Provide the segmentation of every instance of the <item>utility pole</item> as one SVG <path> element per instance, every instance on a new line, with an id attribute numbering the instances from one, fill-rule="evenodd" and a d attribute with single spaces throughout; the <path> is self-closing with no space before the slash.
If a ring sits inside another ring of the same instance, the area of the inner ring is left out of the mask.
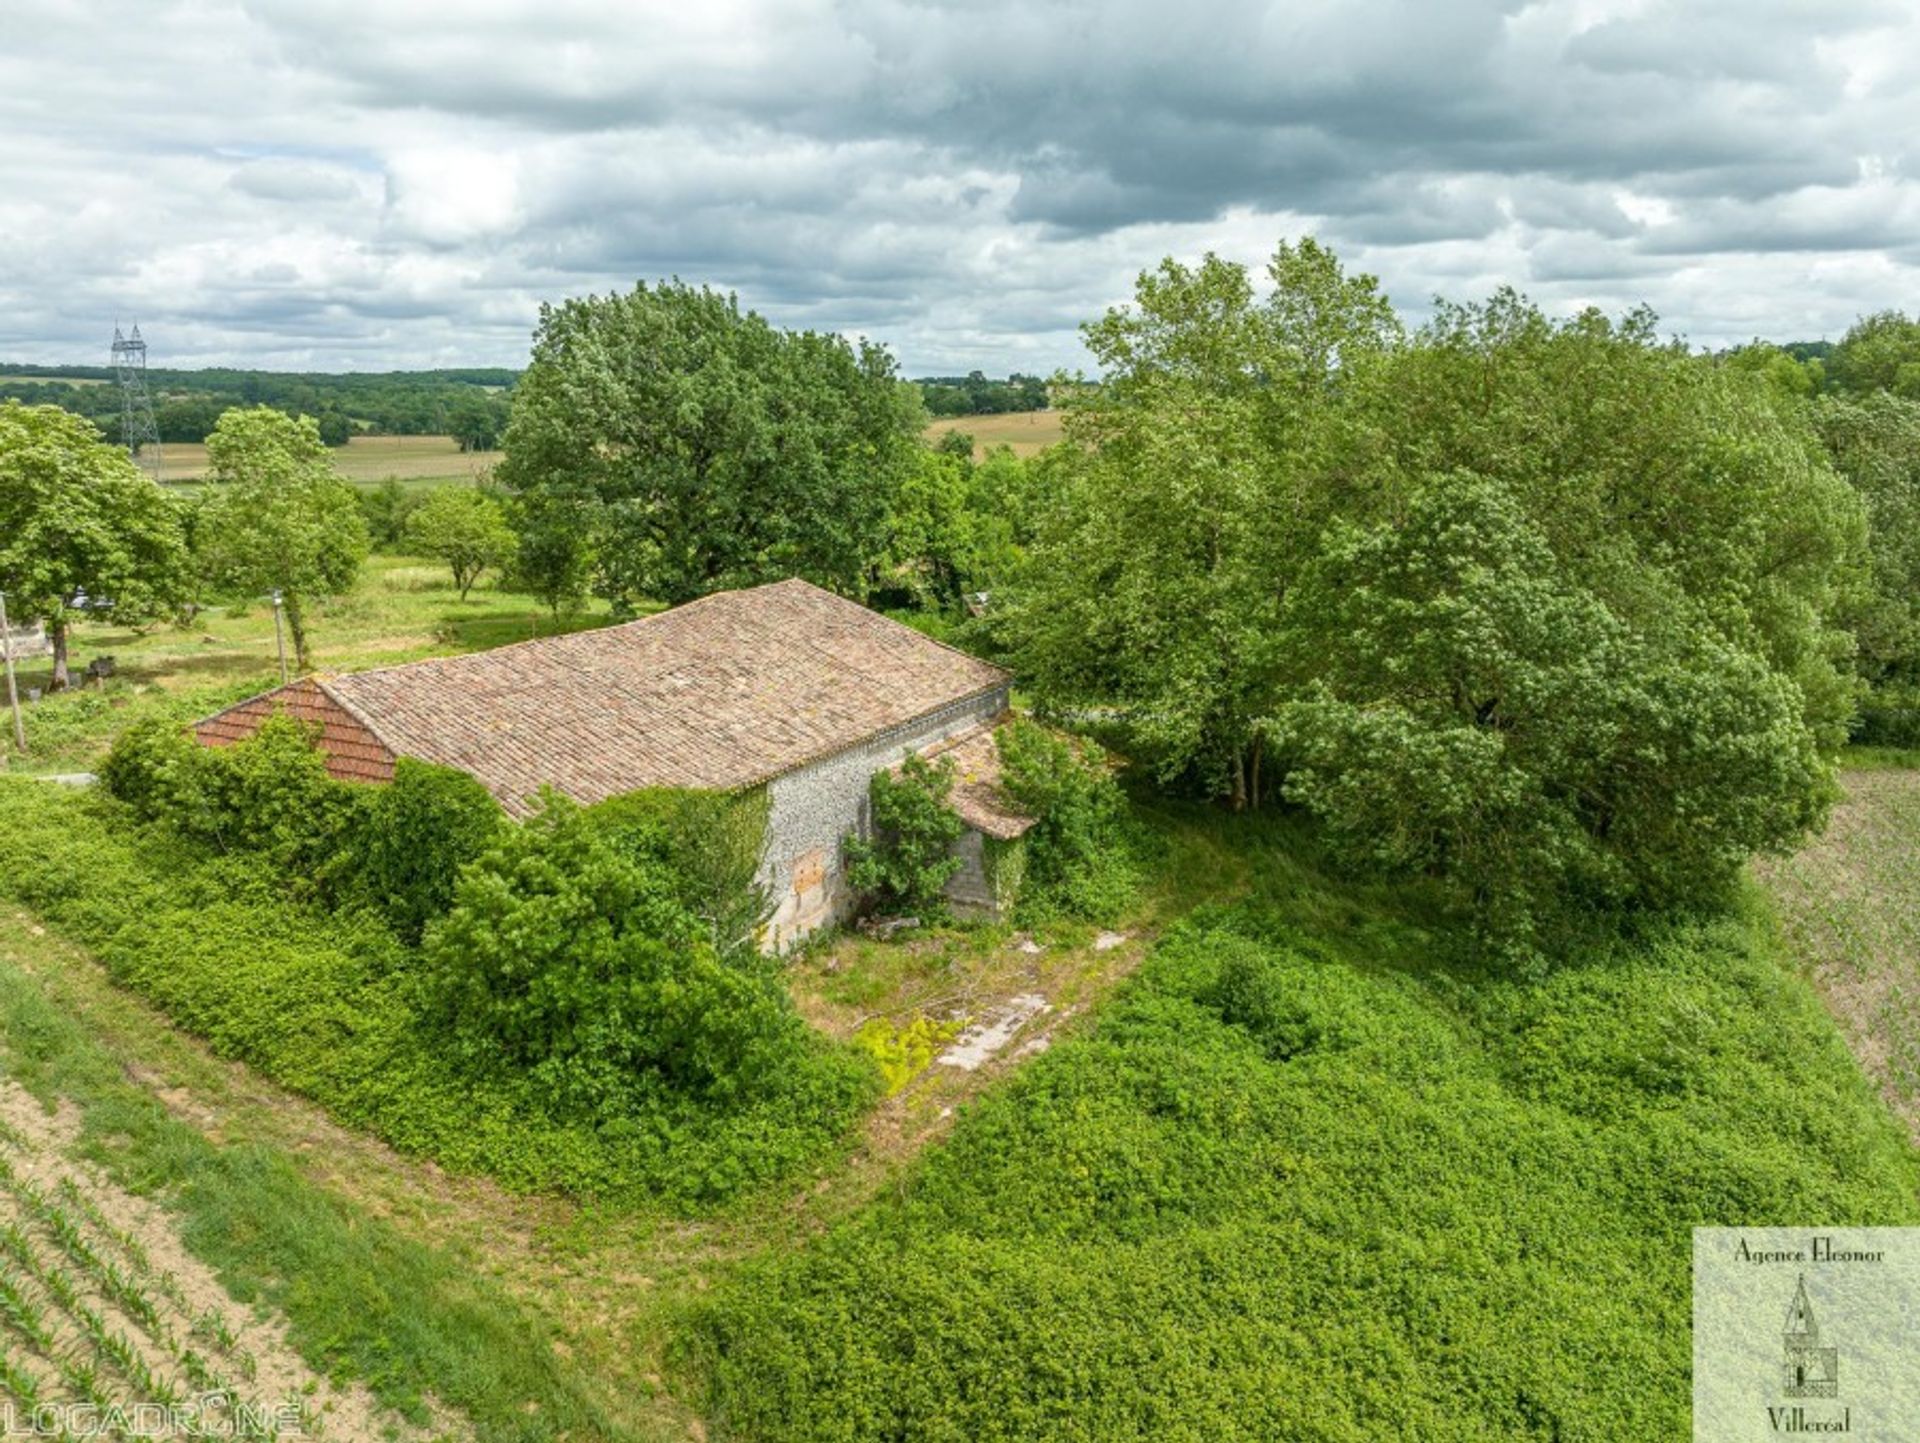
<path id="1" fill-rule="evenodd" d="M 274 614 L 276 641 L 282 685 L 286 685 L 289 679 L 282 625 L 282 609 L 283 601 L 282 592 L 276 588 L 271 595 Z"/>
<path id="2" fill-rule="evenodd" d="M 21 709 L 19 702 L 14 668 L 11 636 L 5 604 L 5 593 L 0 591 L 0 656 L 4 661 L 4 670 L 16 748 L 24 755 L 27 746 Z"/>

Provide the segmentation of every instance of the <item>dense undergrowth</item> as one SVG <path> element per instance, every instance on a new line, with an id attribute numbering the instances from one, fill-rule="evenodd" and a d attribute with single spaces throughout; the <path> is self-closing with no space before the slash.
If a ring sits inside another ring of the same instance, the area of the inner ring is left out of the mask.
<path id="1" fill-rule="evenodd" d="M 556 1112 L 550 1077 L 508 1066 L 476 1070 L 468 1049 L 452 1047 L 419 956 L 373 907 L 330 908 L 302 899 L 272 849 L 228 852 L 159 823 L 141 823 L 127 805 L 97 792 L 69 792 L 26 780 L 0 778 L 0 887 L 97 954 L 113 976 L 214 1046 L 325 1106 L 337 1118 L 458 1171 L 488 1173 L 513 1188 L 612 1198 L 665 1197 L 684 1204 L 712 1203 L 787 1174 L 833 1150 L 876 1085 L 870 1068 L 792 1019 L 799 1051 L 746 1095 L 726 1097 L 663 1083 L 623 1097 L 620 1107 Z"/>
<path id="2" fill-rule="evenodd" d="M 904 1188 L 809 1249 L 754 1266 L 704 1311 L 694 1345 L 720 1435 L 753 1440 L 1274 1439 L 1664 1438 L 1688 1433 L 1690 1228 L 1697 1223 L 1914 1223 L 1920 1172 L 1806 985 L 1783 965 L 1761 904 L 1610 943 L 1533 979 L 1481 974 L 1444 961 L 1447 941 L 1386 895 L 1324 882 L 1283 829 L 1247 824 L 1257 892 L 1232 908 L 1203 909 L 1173 931 L 1086 1036 L 1057 1045 L 970 1112 Z"/>

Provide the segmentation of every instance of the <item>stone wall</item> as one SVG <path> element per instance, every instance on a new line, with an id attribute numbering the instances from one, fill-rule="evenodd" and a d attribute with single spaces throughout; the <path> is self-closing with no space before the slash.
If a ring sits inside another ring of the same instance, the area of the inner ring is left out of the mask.
<path id="1" fill-rule="evenodd" d="M 1023 879 L 1026 859 L 1024 837 L 1005 840 L 990 837 L 969 826 L 952 847 L 961 864 L 946 885 L 945 894 L 955 916 L 963 920 L 998 922 L 1007 919 Z"/>
<path id="2" fill-rule="evenodd" d="M 770 950 L 783 950 L 813 930 L 845 917 L 853 900 L 842 871 L 841 841 L 851 832 L 866 836 L 869 824 L 868 782 L 875 772 L 898 763 L 905 755 L 1002 714 L 1010 704 L 1006 687 L 949 706 L 872 737 L 865 742 L 777 778 L 768 784 L 770 806 L 760 878 L 775 906 L 765 942 Z"/>

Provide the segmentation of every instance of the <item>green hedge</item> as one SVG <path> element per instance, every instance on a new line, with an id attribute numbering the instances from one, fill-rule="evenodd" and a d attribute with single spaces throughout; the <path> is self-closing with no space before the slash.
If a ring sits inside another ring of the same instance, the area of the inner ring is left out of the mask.
<path id="1" fill-rule="evenodd" d="M 424 996 L 416 953 L 371 909 L 334 910 L 294 896 L 264 854 L 226 853 L 158 824 L 145 824 L 113 797 L 0 778 L 0 888 L 97 953 L 116 979 L 149 998 L 214 1048 L 315 1099 L 343 1123 L 368 1128 L 403 1150 L 429 1155 L 454 1171 L 488 1173 L 512 1188 L 630 1199 L 649 1194 L 701 1205 L 792 1173 L 835 1149 L 876 1087 L 871 1067 L 852 1052 L 809 1033 L 806 1054 L 751 1097 L 724 1105 L 663 1087 L 648 1093 L 646 1106 L 597 1116 L 555 1117 L 551 1100 L 532 1077 L 505 1068 L 478 1075 L 453 1056 Z"/>
<path id="2" fill-rule="evenodd" d="M 1383 936 L 1376 919 L 1357 917 L 1321 938 L 1295 936 L 1284 912 L 1246 907 L 1176 931 L 1085 1038 L 1060 1043 L 975 1108 L 902 1190 L 799 1255 L 768 1260 L 711 1302 L 695 1343 L 711 1383 L 711 1420 L 726 1437 L 767 1442 L 915 1439 L 931 1443 L 1317 1440 L 1654 1439 L 1688 1434 L 1690 1230 L 1695 1223 L 1908 1224 L 1920 1219 L 1915 1162 L 1807 987 L 1771 956 L 1764 926 L 1736 920 L 1682 930 L 1528 983 L 1401 965 L 1345 939 Z"/>

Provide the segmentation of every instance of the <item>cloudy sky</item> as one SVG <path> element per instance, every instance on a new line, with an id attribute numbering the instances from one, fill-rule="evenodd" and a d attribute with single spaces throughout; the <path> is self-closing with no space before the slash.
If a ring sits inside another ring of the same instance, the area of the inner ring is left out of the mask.
<path id="1" fill-rule="evenodd" d="M 0 36 L 0 359 L 102 362 L 114 320 L 141 322 L 157 364 L 345 368 L 522 363 L 540 301 L 669 274 L 726 288 L 782 323 L 865 334 L 890 344 L 911 374 L 1080 364 L 1076 325 L 1127 294 L 1134 273 L 1166 254 L 1260 260 L 1279 237 L 1315 232 L 1417 316 L 1433 294 L 1468 300 L 1510 282 L 1553 308 L 1647 302 L 1694 343 L 1839 335 L 1860 312 L 1920 306 L 1920 7 L 1907 0 L 1297 0 L 1290 3 L 806 0 L 4 0 Z"/>

